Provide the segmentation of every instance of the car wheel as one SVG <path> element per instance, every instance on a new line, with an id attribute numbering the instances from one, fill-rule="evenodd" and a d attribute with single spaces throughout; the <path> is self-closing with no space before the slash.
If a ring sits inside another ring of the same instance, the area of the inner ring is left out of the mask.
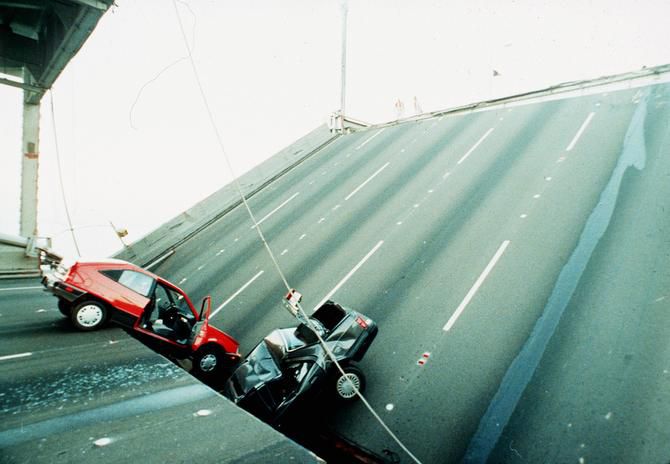
<path id="1" fill-rule="evenodd" d="M 358 398 L 355 391 L 354 386 L 359 392 L 363 392 L 365 385 L 365 378 L 363 372 L 357 367 L 353 365 L 342 366 L 346 376 L 341 374 L 338 369 L 336 373 L 334 387 L 337 398 L 343 401 L 352 401 Z"/>
<path id="2" fill-rule="evenodd" d="M 86 300 L 76 305 L 72 310 L 70 314 L 71 321 L 77 329 L 84 331 L 91 331 L 99 329 L 106 322 L 107 310 L 104 304 L 94 300 Z"/>
<path id="3" fill-rule="evenodd" d="M 204 347 L 197 351 L 193 359 L 193 371 L 196 376 L 208 379 L 212 378 L 221 371 L 225 360 L 224 354 L 222 350 L 212 347 Z"/>
<path id="4" fill-rule="evenodd" d="M 58 298 L 58 308 L 59 310 L 64 316 L 69 317 L 72 308 L 70 303 L 63 299 Z"/>

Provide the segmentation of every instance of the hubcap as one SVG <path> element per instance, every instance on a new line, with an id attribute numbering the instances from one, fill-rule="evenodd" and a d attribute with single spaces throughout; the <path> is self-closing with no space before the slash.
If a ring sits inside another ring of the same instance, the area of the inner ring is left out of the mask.
<path id="1" fill-rule="evenodd" d="M 347 373 L 346 376 L 340 376 L 337 381 L 336 386 L 337 392 L 342 398 L 349 399 L 356 395 L 354 387 L 357 389 L 360 389 L 360 379 L 357 374 L 351 373 Z"/>
<path id="2" fill-rule="evenodd" d="M 79 309 L 77 313 L 77 319 L 78 323 L 85 327 L 93 327 L 100 323 L 103 317 L 103 313 L 102 309 L 98 306 L 93 304 L 89 304 Z"/>
<path id="3" fill-rule="evenodd" d="M 214 370 L 216 366 L 217 362 L 217 356 L 211 353 L 208 353 L 202 357 L 199 364 L 200 368 L 203 372 L 210 372 Z"/>

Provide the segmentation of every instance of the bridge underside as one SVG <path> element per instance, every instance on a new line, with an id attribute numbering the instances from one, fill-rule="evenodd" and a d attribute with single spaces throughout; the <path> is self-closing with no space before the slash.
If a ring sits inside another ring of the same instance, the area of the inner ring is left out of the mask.
<path id="1" fill-rule="evenodd" d="M 37 215 L 40 118 L 40 102 L 45 93 L 53 84 L 65 67 L 86 41 L 102 16 L 112 4 L 114 0 L 28 0 L 20 2 L 0 0 L 0 83 L 23 90 L 23 113 L 21 187 L 19 237 L 0 237 L 0 273 L 11 272 L 23 272 L 36 268 L 36 260 L 31 246 L 38 236 Z"/>

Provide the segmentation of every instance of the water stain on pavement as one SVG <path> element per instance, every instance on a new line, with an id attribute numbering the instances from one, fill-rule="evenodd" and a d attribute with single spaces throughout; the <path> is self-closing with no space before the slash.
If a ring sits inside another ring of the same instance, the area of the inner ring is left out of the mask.
<path id="1" fill-rule="evenodd" d="M 608 227 L 613 215 L 625 173 L 631 166 L 638 170 L 643 170 L 646 164 L 646 148 L 644 131 L 649 95 L 648 89 L 643 95 L 633 115 L 624 139 L 623 147 L 616 166 L 594 209 L 591 213 L 580 236 L 578 244 L 560 273 L 547 303 L 530 336 L 504 376 L 500 386 L 486 412 L 481 418 L 478 428 L 467 449 L 463 462 L 468 463 L 485 463 L 513 413 L 526 387 L 530 381 L 558 324 L 563 313 L 573 295 L 593 253 Z"/>

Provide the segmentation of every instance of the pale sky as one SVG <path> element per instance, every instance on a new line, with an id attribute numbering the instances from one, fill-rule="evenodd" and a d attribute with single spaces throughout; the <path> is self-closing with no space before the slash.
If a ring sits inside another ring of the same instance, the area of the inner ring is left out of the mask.
<path id="1" fill-rule="evenodd" d="M 134 241 L 231 181 L 200 99 L 172 2 L 116 0 L 117 6 L 105 14 L 95 31 L 53 86 L 55 117 L 67 198 L 83 255 L 107 256 L 121 247 L 108 222 L 130 230 L 129 240 Z M 566 81 L 636 70 L 642 67 L 670 63 L 670 3 L 664 0 L 630 1 L 431 1 L 349 0 L 346 114 L 368 122 L 385 122 L 396 118 L 395 100 L 403 100 L 407 115 L 412 114 L 414 96 L 425 112 L 539 88 Z M 324 122 L 340 105 L 341 1 L 335 0 L 244 1 L 178 0 L 178 7 L 206 94 L 238 176 Z M 21 90 L 0 85 L 0 151 L 3 160 L 0 172 L 0 233 L 18 234 L 21 133 Z M 53 237 L 56 251 L 73 254 L 57 176 L 49 93 L 41 103 L 39 234 Z"/>

